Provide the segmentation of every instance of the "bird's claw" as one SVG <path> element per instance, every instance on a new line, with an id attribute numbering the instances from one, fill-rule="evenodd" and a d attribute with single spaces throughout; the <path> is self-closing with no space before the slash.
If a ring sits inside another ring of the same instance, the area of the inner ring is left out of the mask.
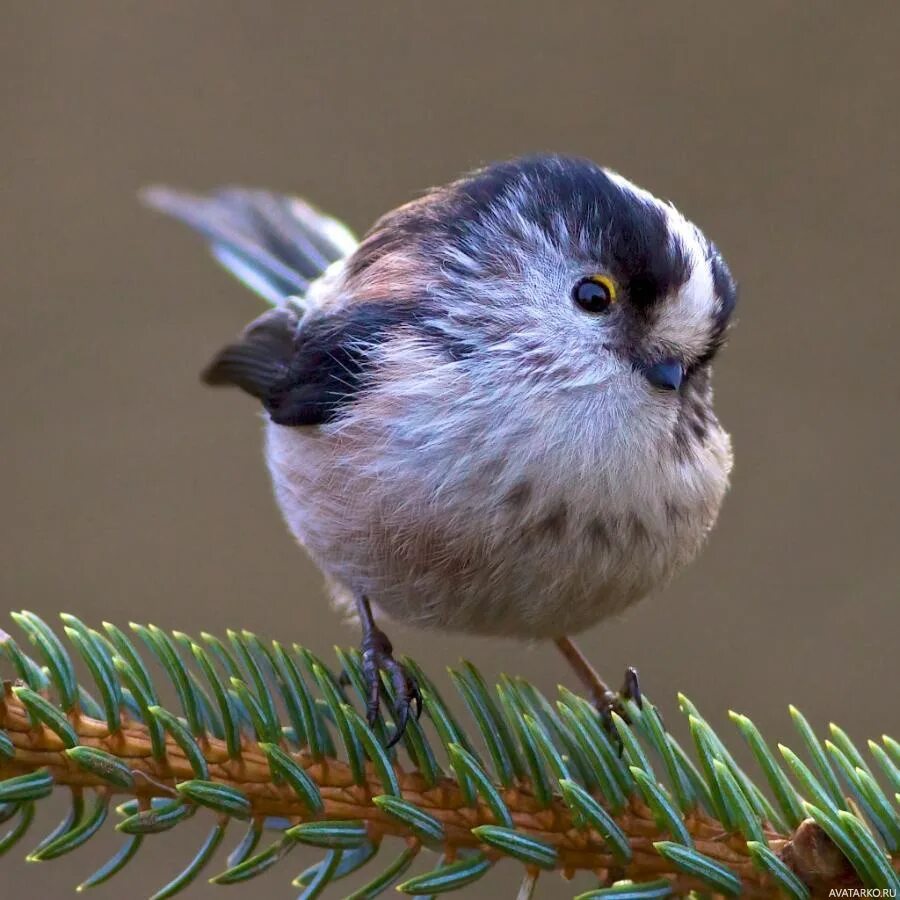
<path id="1" fill-rule="evenodd" d="M 595 706 L 600 716 L 604 729 L 611 739 L 621 755 L 623 751 L 623 747 L 620 735 L 614 724 L 613 713 L 617 715 L 630 726 L 631 720 L 624 701 L 631 701 L 638 709 L 642 709 L 642 694 L 637 670 L 632 667 L 627 667 L 622 688 L 618 693 L 608 690 L 595 698 Z"/>
<path id="2" fill-rule="evenodd" d="M 638 672 L 636 668 L 630 666 L 626 668 L 623 685 L 620 691 L 621 696 L 626 700 L 630 700 L 636 705 L 638 709 L 643 709 L 643 701 Z"/>
<path id="3" fill-rule="evenodd" d="M 394 733 L 386 745 L 388 749 L 396 744 L 402 737 L 409 722 L 410 710 L 414 711 L 416 719 L 420 718 L 423 707 L 422 697 L 416 680 L 403 665 L 394 659 L 392 646 L 386 635 L 377 628 L 364 641 L 362 651 L 362 669 L 367 689 L 366 718 L 371 728 L 378 720 L 384 690 L 381 678 L 382 671 L 390 681 L 394 696 L 393 712 L 396 724 Z"/>

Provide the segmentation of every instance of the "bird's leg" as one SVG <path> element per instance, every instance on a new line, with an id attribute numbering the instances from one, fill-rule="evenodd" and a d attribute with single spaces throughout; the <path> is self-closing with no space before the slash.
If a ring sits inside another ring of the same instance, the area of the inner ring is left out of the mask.
<path id="1" fill-rule="evenodd" d="M 392 644 L 384 632 L 376 626 L 368 598 L 360 594 L 356 601 L 363 634 L 361 647 L 362 655 L 362 669 L 368 693 L 367 702 L 367 720 L 371 727 L 378 719 L 382 688 L 380 672 L 384 671 L 390 679 L 396 698 L 394 712 L 396 720 L 396 730 L 388 744 L 389 748 L 400 740 L 408 723 L 410 710 L 414 708 L 417 720 L 422 713 L 422 698 L 416 681 L 402 664 L 394 660 Z"/>
<path id="2" fill-rule="evenodd" d="M 572 640 L 566 637 L 555 638 L 555 643 L 589 693 L 594 704 L 600 714 L 607 729 L 611 734 L 616 735 L 612 720 L 612 711 L 628 721 L 627 713 L 621 699 L 632 700 L 640 709 L 641 705 L 641 693 L 637 670 L 631 667 L 627 668 L 622 689 L 618 694 L 608 686 Z"/>

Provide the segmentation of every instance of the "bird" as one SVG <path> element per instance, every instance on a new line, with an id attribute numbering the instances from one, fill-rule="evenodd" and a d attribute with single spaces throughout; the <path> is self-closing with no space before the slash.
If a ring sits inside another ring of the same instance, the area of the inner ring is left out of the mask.
<path id="1" fill-rule="evenodd" d="M 345 225 L 298 197 L 232 186 L 199 195 L 157 185 L 143 192 L 146 204 L 187 224 L 205 238 L 216 260 L 271 305 L 213 359 L 202 375 L 207 384 L 239 387 L 263 406 L 265 454 L 276 500 L 290 532 L 321 570 L 335 605 L 360 619 L 367 719 L 374 725 L 384 704 L 394 717 L 393 744 L 423 706 L 418 684 L 381 627 L 388 619 L 421 628 L 556 643 L 606 718 L 622 703 L 574 642 L 574 636 L 659 589 L 699 552 L 718 516 L 732 468 L 731 442 L 713 409 L 712 364 L 725 341 L 738 295 L 735 282 L 717 246 L 672 205 L 591 160 L 556 154 L 539 154 L 483 165 L 382 215 L 359 242 Z M 629 668 L 623 693 L 640 703 L 637 672 Z M 386 694 L 381 675 L 395 688 L 393 701 Z"/>

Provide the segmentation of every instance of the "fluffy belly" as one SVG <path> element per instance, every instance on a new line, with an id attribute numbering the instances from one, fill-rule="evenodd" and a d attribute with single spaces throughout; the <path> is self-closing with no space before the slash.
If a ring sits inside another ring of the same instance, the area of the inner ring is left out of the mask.
<path id="1" fill-rule="evenodd" d="M 543 466 L 526 478 L 517 467 L 514 478 L 507 471 L 516 461 L 463 462 L 454 481 L 451 472 L 418 477 L 413 464 L 384 466 L 364 450 L 352 452 L 346 438 L 269 425 L 268 458 L 278 503 L 292 532 L 323 571 L 338 605 L 352 607 L 353 596 L 363 593 L 386 615 L 409 625 L 542 639 L 579 632 L 647 595 L 696 554 L 715 519 L 725 487 L 728 467 L 705 465 L 703 478 L 675 471 L 670 482 L 655 475 L 631 486 L 597 476 L 591 484 L 575 478 L 567 485 Z"/>

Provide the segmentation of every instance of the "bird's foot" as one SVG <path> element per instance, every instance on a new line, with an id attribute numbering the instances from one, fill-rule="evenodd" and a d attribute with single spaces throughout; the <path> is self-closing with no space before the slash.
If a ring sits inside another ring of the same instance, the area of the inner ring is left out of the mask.
<path id="1" fill-rule="evenodd" d="M 557 637 L 554 642 L 582 683 L 589 692 L 595 708 L 600 716 L 606 732 L 622 752 L 621 741 L 612 717 L 613 711 L 630 725 L 630 719 L 625 705 L 625 701 L 631 701 L 640 709 L 642 705 L 642 697 L 637 670 L 631 667 L 627 667 L 622 690 L 617 693 L 610 688 L 571 639 L 567 637 Z"/>
<path id="2" fill-rule="evenodd" d="M 417 682 L 404 665 L 394 659 L 392 645 L 385 633 L 372 623 L 365 631 L 362 644 L 362 669 L 367 691 L 366 717 L 369 725 L 373 727 L 379 717 L 380 703 L 385 691 L 380 677 L 382 671 L 390 679 L 394 695 L 393 713 L 395 720 L 395 731 L 387 745 L 388 749 L 400 740 L 408 724 L 410 712 L 414 711 L 417 720 L 421 715 L 423 701 Z"/>
<path id="3" fill-rule="evenodd" d="M 642 709 L 642 696 L 637 669 L 629 666 L 626 670 L 623 685 L 619 692 L 612 691 L 604 686 L 602 690 L 598 690 L 593 697 L 594 705 L 600 715 L 604 728 L 616 745 L 621 753 L 622 749 L 621 739 L 615 726 L 612 714 L 615 713 L 630 725 L 631 719 L 625 705 L 625 701 L 630 701 L 636 705 L 638 709 Z"/>

